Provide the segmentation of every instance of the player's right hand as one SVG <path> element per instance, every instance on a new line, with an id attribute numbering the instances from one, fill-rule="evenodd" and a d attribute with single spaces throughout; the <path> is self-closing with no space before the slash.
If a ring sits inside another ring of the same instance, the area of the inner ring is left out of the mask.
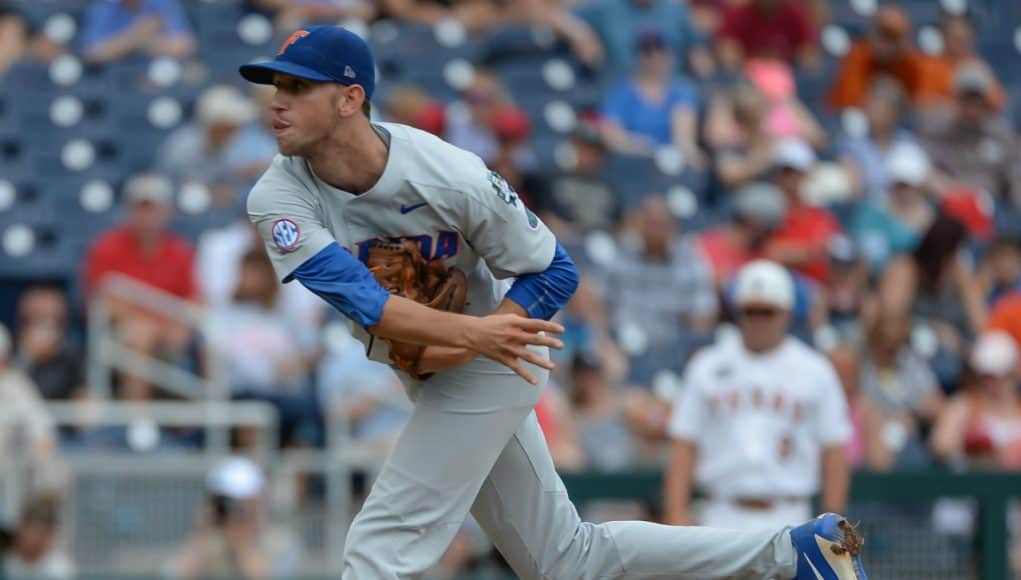
<path id="1" fill-rule="evenodd" d="M 554 367 L 554 362 L 527 348 L 531 345 L 562 349 L 564 344 L 558 339 L 543 333 L 561 334 L 565 329 L 559 324 L 543 320 L 528 318 L 513 314 L 496 314 L 473 320 L 466 338 L 466 347 L 482 355 L 506 365 L 531 384 L 537 385 L 538 381 L 534 375 L 527 370 L 524 361 L 551 371 Z"/>

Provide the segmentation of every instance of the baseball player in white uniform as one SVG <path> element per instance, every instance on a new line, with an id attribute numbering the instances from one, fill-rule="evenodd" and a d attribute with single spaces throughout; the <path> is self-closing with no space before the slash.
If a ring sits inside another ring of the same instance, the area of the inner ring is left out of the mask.
<path id="1" fill-rule="evenodd" d="M 543 333 L 563 330 L 548 321 L 569 298 L 577 284 L 577 269 L 546 226 L 533 215 L 504 181 L 474 155 L 408 126 L 369 122 L 368 105 L 376 82 L 370 48 L 357 36 L 341 28 L 323 26 L 295 31 L 272 61 L 241 67 L 241 75 L 252 82 L 276 85 L 272 123 L 281 153 L 250 193 L 247 206 L 281 280 L 297 280 L 356 322 L 372 359 L 387 360 L 380 337 L 428 345 L 418 368 L 436 373 L 422 382 L 403 376 L 416 407 L 351 528 L 344 548 L 344 580 L 416 579 L 437 562 L 470 511 L 522 579 L 669 578 L 862 578 L 856 535 L 839 515 L 827 514 L 792 530 L 732 531 L 625 521 L 596 525 L 581 522 L 554 467 L 532 408 L 549 373 L 545 347 L 561 347 L 560 341 Z M 442 312 L 385 292 L 362 262 L 367 245 L 376 239 L 417 241 L 425 258 L 440 258 L 468 274 L 468 316 Z"/>
<path id="2" fill-rule="evenodd" d="M 838 377 L 825 357 L 787 332 L 794 300 L 793 280 L 783 266 L 762 259 L 746 265 L 737 275 L 733 291 L 740 336 L 726 337 L 698 353 L 689 364 L 670 424 L 675 449 L 665 486 L 670 522 L 681 523 L 692 519 L 689 503 L 693 480 L 709 495 L 698 522 L 703 525 L 739 529 L 771 529 L 804 521 L 811 513 L 811 497 L 822 489 L 822 505 L 826 510 L 843 511 L 847 495 L 849 471 L 843 448 L 852 434 L 847 405 Z"/>

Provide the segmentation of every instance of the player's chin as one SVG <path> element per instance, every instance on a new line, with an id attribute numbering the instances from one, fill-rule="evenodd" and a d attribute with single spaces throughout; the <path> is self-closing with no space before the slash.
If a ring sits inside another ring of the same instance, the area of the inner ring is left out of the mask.
<path id="1" fill-rule="evenodd" d="M 286 140 L 278 137 L 277 141 L 279 153 L 285 156 L 293 156 L 298 155 L 300 151 L 298 146 L 292 142 Z"/>

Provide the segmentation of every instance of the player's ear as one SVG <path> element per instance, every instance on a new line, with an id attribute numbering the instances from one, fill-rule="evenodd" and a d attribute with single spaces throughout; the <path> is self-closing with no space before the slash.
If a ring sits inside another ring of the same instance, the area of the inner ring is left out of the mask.
<path id="1" fill-rule="evenodd" d="M 343 87 L 336 103 L 338 113 L 343 117 L 349 117 L 361 113 L 366 97 L 364 88 L 359 85 L 352 85 L 347 87 Z"/>

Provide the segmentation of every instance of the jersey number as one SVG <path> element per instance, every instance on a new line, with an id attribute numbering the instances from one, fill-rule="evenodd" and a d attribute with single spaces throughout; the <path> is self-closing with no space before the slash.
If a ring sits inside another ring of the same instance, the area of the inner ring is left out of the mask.
<path id="1" fill-rule="evenodd" d="M 455 232 L 447 231 L 439 231 L 435 237 L 426 234 L 413 236 L 401 236 L 381 238 L 374 238 L 358 242 L 356 245 L 358 250 L 357 255 L 359 260 L 365 262 L 368 258 L 369 247 L 377 240 L 384 239 L 389 242 L 398 242 L 406 240 L 417 242 L 424 259 L 443 259 L 452 257 L 457 254 L 459 245 L 458 236 Z"/>

